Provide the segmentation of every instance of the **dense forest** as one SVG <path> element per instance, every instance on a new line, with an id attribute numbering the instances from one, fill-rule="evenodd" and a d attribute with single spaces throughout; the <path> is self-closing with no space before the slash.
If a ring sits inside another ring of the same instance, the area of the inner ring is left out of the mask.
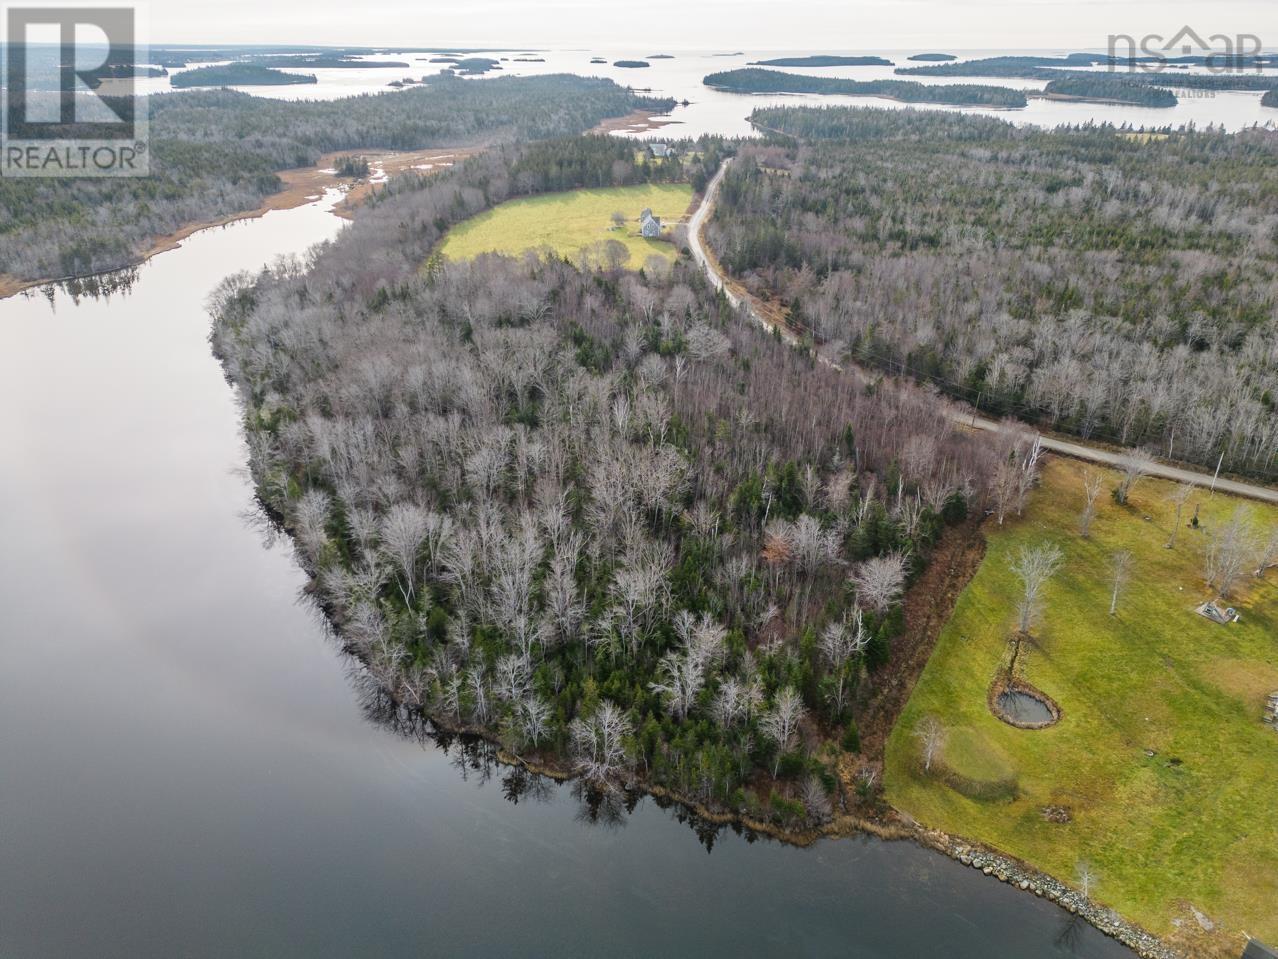
<path id="1" fill-rule="evenodd" d="M 180 88 L 232 86 L 313 84 L 317 82 L 315 74 L 296 74 L 252 63 L 232 63 L 223 65 L 214 65 L 189 69 L 172 76 L 170 80 L 171 87 Z"/>
<path id="2" fill-rule="evenodd" d="M 977 117 L 886 110 L 788 108 L 755 111 L 755 124 L 802 137 L 744 148 L 726 177 L 708 235 L 724 266 L 759 292 L 777 295 L 791 308 L 794 323 L 865 364 L 923 379 L 996 415 L 1013 414 L 1055 428 L 1200 464 L 1260 476 L 1278 476 L 1278 133 L 1257 128 L 1234 134 L 1187 130 L 1151 136 L 1103 126 L 1048 131 Z"/>
<path id="3" fill-rule="evenodd" d="M 1158 108 L 1171 108 L 1177 105 L 1177 97 L 1168 89 L 1151 85 L 1133 83 L 1125 78 L 1117 78 L 1104 74 L 1086 74 L 1050 80 L 1043 91 L 1050 96 L 1088 99 Z"/>
<path id="4" fill-rule="evenodd" d="M 856 715 L 878 685 L 901 625 L 901 595 L 945 525 L 983 507 L 986 477 L 1002 471 L 1028 488 L 1015 444 L 997 449 L 955 431 L 935 397 L 909 386 L 872 390 L 811 360 L 732 312 L 687 257 L 629 273 L 528 256 L 449 263 L 430 256 L 448 226 L 518 193 L 562 187 L 565 171 L 580 171 L 583 186 L 636 162 L 630 145 L 601 137 L 488 151 L 437 177 L 399 179 L 334 242 L 258 276 L 232 277 L 213 295 L 214 346 L 243 404 L 252 471 L 261 499 L 290 530 L 319 602 L 391 697 L 448 727 L 482 731 L 518 755 L 573 771 L 601 790 L 636 782 L 790 827 L 818 824 L 858 793 L 841 786 L 834 767 L 859 749 Z M 718 166 L 713 143 L 706 142 L 705 166 Z"/>
<path id="5" fill-rule="evenodd" d="M 832 77 L 816 77 L 757 68 L 744 68 L 707 75 L 703 80 L 704 85 L 737 93 L 808 93 L 834 95 L 887 97 L 909 103 L 926 103 L 1007 107 L 1025 107 L 1027 102 L 1021 91 L 999 86 L 963 84 L 947 85 L 928 85 L 917 82 L 885 79 L 861 81 Z"/>
<path id="6" fill-rule="evenodd" d="M 150 177 L 122 179 L 0 179 L 0 273 L 24 279 L 54 278 L 111 269 L 132 263 L 153 237 L 167 234 L 187 225 L 254 208 L 280 187 L 277 171 L 314 164 L 324 152 L 352 149 L 406 149 L 547 138 L 586 131 L 605 118 L 625 114 L 640 106 L 669 110 L 672 102 L 641 98 L 607 80 L 560 75 L 474 82 L 440 76 L 415 89 L 327 101 L 283 101 L 229 91 L 196 91 L 150 97 Z"/>
<path id="7" fill-rule="evenodd" d="M 1108 80 L 1136 87 L 1145 86 L 1191 89 L 1266 91 L 1274 87 L 1278 80 L 1258 73 L 1224 72 L 1209 74 L 1190 74 L 1174 69 L 1155 69 L 1152 65 L 1140 66 L 1143 61 L 1117 61 L 1105 72 L 1062 68 L 1096 65 L 1101 59 L 1072 54 L 1067 58 L 1024 56 L 1003 56 L 952 63 L 943 63 L 895 69 L 898 75 L 919 75 L 923 76 L 1009 78 L 1068 81 L 1082 79 L 1093 81 Z"/>

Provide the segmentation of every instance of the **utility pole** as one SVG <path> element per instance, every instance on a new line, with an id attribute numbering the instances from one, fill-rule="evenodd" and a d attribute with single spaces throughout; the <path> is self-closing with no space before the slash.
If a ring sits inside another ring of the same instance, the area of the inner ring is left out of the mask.
<path id="1" fill-rule="evenodd" d="M 1221 468 L 1223 464 L 1223 459 L 1224 451 L 1220 455 L 1211 486 L 1210 494 L 1213 498 L 1216 486 L 1216 485 Z"/>

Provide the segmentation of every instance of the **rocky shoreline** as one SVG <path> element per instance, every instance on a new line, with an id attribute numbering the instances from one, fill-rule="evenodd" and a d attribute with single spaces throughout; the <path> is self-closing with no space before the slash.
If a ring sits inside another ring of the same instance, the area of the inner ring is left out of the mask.
<path id="1" fill-rule="evenodd" d="M 1124 919 L 1112 910 L 1094 902 L 1080 892 L 1052 877 L 1030 868 L 1012 858 L 991 852 L 976 845 L 937 832 L 920 829 L 915 839 L 963 864 L 1034 895 L 1052 901 L 1070 913 L 1078 916 L 1102 932 L 1131 949 L 1142 959 L 1184 959 L 1183 955 L 1169 947 L 1156 937 Z"/>
<path id="2" fill-rule="evenodd" d="M 937 830 L 926 829 L 892 809 L 886 815 L 869 819 L 844 813 L 822 827 L 796 832 L 728 810 L 714 810 L 660 786 L 635 781 L 625 787 L 679 805 L 709 823 L 741 825 L 744 829 L 804 848 L 823 838 L 849 838 L 861 832 L 889 841 L 912 841 L 1029 894 L 1049 900 L 1135 952 L 1142 959 L 1187 959 L 1186 955 L 1109 908 L 1095 902 L 1072 887 L 1013 858 Z M 497 760 L 561 782 L 575 778 L 572 773 L 561 766 L 525 759 L 497 746 Z M 469 726 L 452 729 L 497 744 L 491 733 Z"/>

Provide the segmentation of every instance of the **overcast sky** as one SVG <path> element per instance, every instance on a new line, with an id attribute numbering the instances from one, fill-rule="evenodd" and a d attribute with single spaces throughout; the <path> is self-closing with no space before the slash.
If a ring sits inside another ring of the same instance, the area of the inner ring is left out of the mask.
<path id="1" fill-rule="evenodd" d="M 842 51 L 927 47 L 963 49 L 1000 48 L 1105 48 L 1110 33 L 1174 35 L 1186 23 L 1202 34 L 1257 34 L 1269 49 L 1278 49 L 1278 0 L 1108 2 L 1104 0 L 720 0 L 386 0 L 358 3 L 343 0 L 150 0 L 151 42 L 303 43 L 369 45 L 499 45 L 542 48 L 594 46 L 643 52 L 655 45 L 665 49 L 796 49 Z"/>

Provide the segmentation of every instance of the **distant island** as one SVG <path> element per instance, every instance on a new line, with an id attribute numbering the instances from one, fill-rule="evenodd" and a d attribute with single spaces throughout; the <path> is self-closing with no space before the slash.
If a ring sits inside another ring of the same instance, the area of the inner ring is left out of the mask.
<path id="1" fill-rule="evenodd" d="M 1093 98 L 1098 102 L 1116 102 L 1150 106 L 1170 106 L 1166 95 L 1142 94 L 1140 90 L 1147 87 L 1216 90 L 1265 91 L 1278 85 L 1278 78 L 1248 73 L 1187 74 L 1178 70 L 1178 64 L 1168 63 L 1169 71 L 1149 71 L 1129 69 L 1136 61 L 1116 61 L 1106 56 L 1074 52 L 1066 57 L 1020 56 L 1003 56 L 956 63 L 940 63 L 914 67 L 896 68 L 897 76 L 967 77 L 1012 78 L 1065 82 L 1073 85 L 1076 80 L 1122 86 L 1108 86 L 1106 95 Z M 1111 66 L 1119 69 L 1083 71 L 1073 68 Z M 1059 93 L 1057 88 L 1046 93 Z"/>
<path id="2" fill-rule="evenodd" d="M 410 64 L 403 61 L 374 61 L 357 59 L 351 55 L 285 55 L 248 56 L 245 61 L 259 66 L 291 68 L 323 68 L 327 69 L 346 68 L 408 68 Z"/>
<path id="3" fill-rule="evenodd" d="M 674 59 L 675 57 L 669 54 L 654 54 L 647 57 L 648 60 L 659 59 Z"/>
<path id="4" fill-rule="evenodd" d="M 295 74 L 250 63 L 233 63 L 224 65 L 199 67 L 170 76 L 171 87 L 180 88 L 238 86 L 269 86 L 311 84 L 318 83 L 314 74 Z"/>
<path id="5" fill-rule="evenodd" d="M 595 64 L 606 64 L 607 62 L 605 58 L 599 57 L 594 57 L 590 59 L 590 63 Z"/>
<path id="6" fill-rule="evenodd" d="M 856 56 L 812 55 L 813 56 L 785 57 L 752 62 L 753 66 L 817 67 L 848 66 L 894 66 L 893 62 L 879 57 L 871 56 Z"/>
<path id="7" fill-rule="evenodd" d="M 805 93 L 810 94 L 883 97 L 908 103 L 925 103 L 1006 108 L 1022 108 L 1028 104 L 1023 91 L 999 86 L 966 84 L 946 85 L 928 85 L 915 82 L 889 79 L 862 81 L 831 77 L 816 77 L 755 68 L 744 68 L 707 75 L 702 81 L 705 85 L 722 90 L 739 93 Z"/>
<path id="8" fill-rule="evenodd" d="M 98 89 L 104 80 L 112 79 L 161 78 L 170 74 L 167 68 L 160 66 L 144 66 L 125 63 L 108 63 L 86 74 L 79 74 L 92 89 Z"/>
<path id="9" fill-rule="evenodd" d="M 494 70 L 502 70 L 500 63 L 495 59 L 483 57 L 470 57 L 455 61 L 452 68 L 459 74 L 468 76 L 479 75 Z"/>
<path id="10" fill-rule="evenodd" d="M 1043 95 L 1050 99 L 1068 99 L 1159 108 L 1175 107 L 1178 101 L 1176 96 L 1166 88 L 1134 82 L 1124 79 L 1092 74 L 1051 80 L 1045 87 Z"/>
<path id="11" fill-rule="evenodd" d="M 909 57 L 908 60 L 918 62 L 944 62 L 957 60 L 956 56 L 944 53 L 921 53 Z"/>
<path id="12" fill-rule="evenodd" d="M 1042 69 L 1090 66 L 1108 62 L 1109 58 L 1103 55 L 1071 54 L 1066 57 L 1028 56 L 999 56 L 957 63 L 948 62 L 912 67 L 897 68 L 896 73 L 902 75 L 1037 78 Z"/>
<path id="13" fill-rule="evenodd" d="M 641 60 L 617 60 L 612 65 L 619 68 L 646 68 L 650 66 L 648 62 Z"/>

